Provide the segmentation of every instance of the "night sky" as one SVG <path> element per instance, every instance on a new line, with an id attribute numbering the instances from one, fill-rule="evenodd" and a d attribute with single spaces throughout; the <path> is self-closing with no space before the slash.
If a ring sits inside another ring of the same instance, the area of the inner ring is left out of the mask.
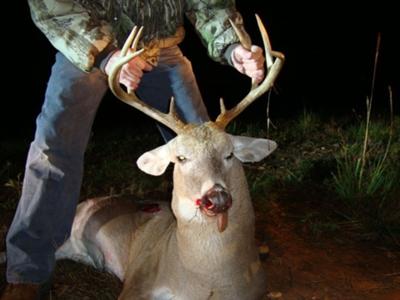
<path id="1" fill-rule="evenodd" d="M 254 13 L 258 13 L 263 20 L 269 32 L 273 48 L 284 53 L 288 59 L 276 83 L 276 92 L 271 95 L 271 115 L 276 118 L 290 116 L 297 111 L 305 109 L 330 114 L 351 114 L 353 108 L 361 113 L 364 111 L 366 96 L 370 94 L 374 58 L 378 32 L 382 33 L 378 64 L 376 88 L 376 111 L 387 111 L 387 86 L 392 85 L 395 104 L 399 111 L 399 46 L 395 45 L 400 36 L 400 26 L 399 17 L 394 15 L 397 10 L 381 1 L 370 5 L 350 3 L 357 8 L 351 8 L 336 1 L 332 4 L 293 4 L 289 1 L 237 0 L 237 6 L 244 16 L 246 28 L 255 43 L 261 45 L 261 39 L 255 22 Z M 26 1 L 13 1 L 9 6 L 18 24 L 3 21 L 3 74 L 6 78 L 2 86 L 13 93 L 7 97 L 3 91 L 1 111 L 1 130 L 6 136 L 31 134 L 34 127 L 34 121 L 43 100 L 43 95 L 55 52 L 44 36 L 32 23 Z M 250 81 L 230 67 L 222 66 L 210 60 L 195 33 L 188 27 L 187 37 L 182 46 L 185 53 L 192 61 L 199 85 L 211 116 L 215 116 L 220 95 L 225 98 L 228 106 L 233 104 L 247 93 Z M 97 126 L 116 126 L 124 120 L 135 120 L 138 114 L 131 108 L 108 95 L 102 103 L 96 121 Z M 245 112 L 246 116 L 261 115 L 265 113 L 266 99 L 264 95 Z"/>

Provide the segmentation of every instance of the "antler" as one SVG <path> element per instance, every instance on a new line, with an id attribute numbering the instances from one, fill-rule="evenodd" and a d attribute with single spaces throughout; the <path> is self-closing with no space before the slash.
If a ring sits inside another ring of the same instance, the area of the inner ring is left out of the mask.
<path id="1" fill-rule="evenodd" d="M 262 36 L 265 51 L 267 70 L 268 74 L 264 80 L 260 85 L 253 84 L 250 91 L 236 106 L 229 110 L 226 110 L 222 97 L 220 101 L 221 112 L 215 122 L 218 126 L 224 129 L 229 123 L 232 120 L 237 116 L 254 101 L 272 87 L 274 82 L 282 67 L 285 58 L 282 53 L 272 50 L 267 32 L 261 20 L 258 15 L 256 15 L 257 23 Z M 244 48 L 250 49 L 251 45 L 234 23 L 231 22 L 232 26 L 237 34 Z M 273 57 L 275 57 L 275 61 L 273 63 Z"/>
<path id="2" fill-rule="evenodd" d="M 165 114 L 150 106 L 145 103 L 136 96 L 134 92 L 128 89 L 128 92 L 124 91 L 120 85 L 119 80 L 119 76 L 122 66 L 142 53 L 144 49 L 136 51 L 137 45 L 143 29 L 142 26 L 138 31 L 136 25 L 131 32 L 120 53 L 120 57 L 111 69 L 108 80 L 109 86 L 114 95 L 123 102 L 141 111 L 147 115 L 165 125 L 177 133 L 182 132 L 185 125 L 179 118 L 175 109 L 175 105 L 173 97 L 171 99 L 169 109 L 169 113 Z"/>

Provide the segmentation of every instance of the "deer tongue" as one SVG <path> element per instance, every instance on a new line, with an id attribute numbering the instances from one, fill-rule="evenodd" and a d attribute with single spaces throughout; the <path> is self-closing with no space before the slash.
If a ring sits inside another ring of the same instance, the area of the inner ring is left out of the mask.
<path id="1" fill-rule="evenodd" d="M 224 212 L 222 212 L 217 215 L 217 224 L 219 232 L 221 232 L 221 233 L 227 228 L 228 224 L 228 212 L 226 211 Z"/>

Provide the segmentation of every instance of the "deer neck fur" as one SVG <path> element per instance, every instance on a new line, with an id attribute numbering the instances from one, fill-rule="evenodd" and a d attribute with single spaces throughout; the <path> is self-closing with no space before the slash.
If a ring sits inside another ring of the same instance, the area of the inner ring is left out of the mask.
<path id="1" fill-rule="evenodd" d="M 236 171 L 231 173 L 236 175 L 231 178 L 227 178 L 228 187 L 232 194 L 233 204 L 228 213 L 228 228 L 223 232 L 219 232 L 216 223 L 216 218 L 204 216 L 198 209 L 192 219 L 188 218 L 180 218 L 180 214 L 179 209 L 176 204 L 183 201 L 179 198 L 184 196 L 179 194 L 178 189 L 174 189 L 173 193 L 172 208 L 177 217 L 176 238 L 176 246 L 179 259 L 184 268 L 195 272 L 210 275 L 210 271 L 214 274 L 228 271 L 220 266 L 236 266 L 245 267 L 258 259 L 255 249 L 254 240 L 254 214 L 249 195 L 243 169 L 238 161 Z M 241 260 L 240 264 L 237 260 Z"/>

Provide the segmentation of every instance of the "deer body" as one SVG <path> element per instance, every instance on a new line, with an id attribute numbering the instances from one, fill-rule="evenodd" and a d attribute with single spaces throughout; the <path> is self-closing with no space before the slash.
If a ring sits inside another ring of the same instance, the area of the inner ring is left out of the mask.
<path id="1" fill-rule="evenodd" d="M 79 207 L 74 223 L 71 238 L 57 253 L 58 258 L 72 258 L 112 272 L 124 282 L 124 287 L 119 299 L 259 299 L 265 291 L 265 276 L 259 260 L 254 238 L 254 214 L 243 169 L 238 158 L 260 159 L 259 154 L 267 155 L 277 147 L 272 141 L 231 136 L 209 124 L 205 124 L 179 136 L 165 145 L 143 154 L 137 163 L 141 169 L 153 175 L 164 171 L 170 161 L 174 162 L 174 187 L 171 205 L 172 212 L 166 203 L 159 203 L 155 210 L 150 212 L 130 202 L 119 199 L 105 198 L 83 202 Z M 232 199 L 232 203 L 226 214 L 226 227 L 221 233 L 219 222 L 219 214 L 211 215 L 203 214 L 198 200 L 216 185 L 222 186 Z M 179 162 L 176 158 L 185 155 L 185 161 Z M 243 141 L 251 141 L 253 145 L 244 145 Z"/>

